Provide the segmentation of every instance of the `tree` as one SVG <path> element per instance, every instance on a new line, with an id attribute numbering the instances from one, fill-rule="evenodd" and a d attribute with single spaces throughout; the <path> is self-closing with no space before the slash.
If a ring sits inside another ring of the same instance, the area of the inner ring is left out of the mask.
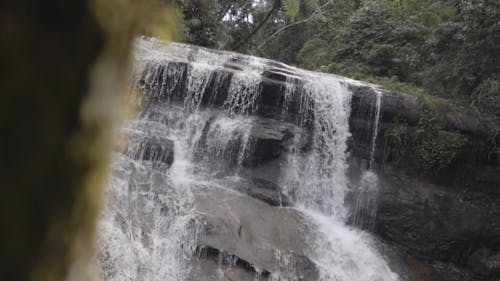
<path id="1" fill-rule="evenodd" d="M 493 112 L 500 112 L 500 90 L 498 85 L 500 81 L 500 23 L 498 19 L 500 15 L 500 5 L 497 1 L 491 0 L 463 1 L 453 1 L 458 14 L 450 21 L 441 23 L 437 28 L 430 45 L 431 50 L 429 58 L 429 64 L 434 66 L 426 73 L 427 81 L 427 87 L 434 93 L 450 97 L 463 98 L 473 105 L 481 104 L 484 108 L 488 108 Z"/>
<path id="2" fill-rule="evenodd" d="M 355 1 L 321 0 L 241 0 L 232 2 L 224 0 L 204 1 L 213 4 L 199 5 L 195 18 L 185 12 L 190 42 L 201 45 L 233 50 L 265 57 L 311 69 L 337 73 L 357 78 L 408 84 L 409 88 L 422 87 L 429 93 L 468 103 L 473 108 L 486 108 L 492 113 L 500 113 L 499 73 L 500 41 L 499 5 L 497 0 L 435 0 L 371 0 Z M 195 26 L 189 22 L 192 18 L 200 19 Z M 184 4 L 198 0 L 187 0 Z"/>

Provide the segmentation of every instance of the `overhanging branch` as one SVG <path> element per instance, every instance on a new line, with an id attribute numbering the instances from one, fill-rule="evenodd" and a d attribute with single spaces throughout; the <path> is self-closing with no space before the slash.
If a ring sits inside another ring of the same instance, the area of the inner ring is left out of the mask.
<path id="1" fill-rule="evenodd" d="M 259 50 L 265 45 L 273 38 L 285 30 L 289 28 L 300 24 L 305 23 L 313 19 L 317 16 L 321 14 L 323 9 L 327 7 L 328 5 L 332 3 L 332 1 L 329 1 L 317 8 L 308 18 L 294 22 L 282 27 L 265 39 L 257 48 L 257 50 Z"/>
<path id="2" fill-rule="evenodd" d="M 262 21 L 253 29 L 251 33 L 242 40 L 241 40 L 237 43 L 235 48 L 236 50 L 240 48 L 245 42 L 249 42 L 249 41 L 264 25 L 269 19 L 272 15 L 274 13 L 282 6 L 281 0 L 276 0 L 273 2 L 273 6 L 272 8 L 266 15 Z"/>

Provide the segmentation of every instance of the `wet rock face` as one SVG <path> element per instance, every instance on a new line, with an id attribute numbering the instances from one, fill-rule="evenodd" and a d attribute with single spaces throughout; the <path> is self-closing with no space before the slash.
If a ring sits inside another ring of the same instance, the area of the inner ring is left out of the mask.
<path id="1" fill-rule="evenodd" d="M 148 94 L 151 99 L 157 102 L 160 101 L 181 101 L 185 94 L 186 85 L 189 68 L 188 64 L 180 62 L 176 62 L 165 64 L 161 64 L 153 62 L 149 62 L 147 67 L 148 71 L 144 71 L 141 76 L 136 85 L 137 88 Z M 181 79 L 177 79 L 180 75 Z"/>
<path id="2" fill-rule="evenodd" d="M 383 93 L 383 97 L 381 101 L 381 122 L 393 122 L 394 118 L 398 116 L 403 117 L 409 124 L 414 125 L 417 123 L 420 117 L 421 106 L 415 97 L 403 94 L 387 92 L 388 91 L 379 90 Z M 373 87 L 364 86 L 351 86 L 350 88 L 353 92 L 351 118 L 363 118 L 364 112 L 373 110 L 374 104 L 373 99 L 375 95 Z M 373 121 L 373 119 L 369 121 Z"/>
<path id="3" fill-rule="evenodd" d="M 157 138 L 153 138 L 147 139 L 139 144 L 144 149 L 140 149 L 141 153 L 136 153 L 133 155 L 134 159 L 146 161 L 157 162 L 167 165 L 167 168 L 171 166 L 174 160 L 174 145 L 173 141 L 163 138 Z"/>
<path id="4" fill-rule="evenodd" d="M 282 142 L 289 138 L 290 132 L 281 128 L 283 124 L 293 124 L 307 131 L 314 122 L 314 104 L 305 91 L 303 81 L 295 75 L 294 70 L 287 66 L 274 62 L 269 62 L 262 72 L 258 85 L 253 114 L 263 118 L 264 122 L 257 121 L 253 131 L 256 151 L 244 165 L 253 166 L 262 164 L 279 157 L 282 147 Z M 440 106 L 436 109 L 445 130 L 460 132 L 467 138 L 467 142 L 458 156 L 456 163 L 429 178 L 435 183 L 448 186 L 456 186 L 469 189 L 473 188 L 483 192 L 500 194 L 500 189 L 496 188 L 500 180 L 500 159 L 499 155 L 500 139 L 499 135 L 500 125 L 485 124 L 476 116 L 467 113 L 459 112 L 451 107 Z M 383 137 L 390 129 L 395 119 L 402 120 L 410 126 L 415 126 L 420 118 L 422 107 L 415 97 L 400 93 L 393 93 L 356 81 L 346 79 L 345 81 L 352 93 L 351 112 L 349 123 L 352 136 L 349 143 L 349 150 L 353 155 L 366 159 L 370 157 L 370 142 L 374 124 L 375 98 L 377 92 L 382 93 L 380 112 L 379 136 L 374 157 L 380 163 L 384 158 L 384 146 Z M 186 62 L 150 62 L 145 68 L 141 77 L 136 84 L 137 88 L 143 91 L 154 102 L 185 103 L 189 81 L 193 67 Z M 219 109 L 228 108 L 226 102 L 233 77 L 239 71 L 244 71 L 242 64 L 247 62 L 236 59 L 207 75 L 207 86 L 200 90 L 199 106 L 204 108 Z"/>
<path id="5" fill-rule="evenodd" d="M 405 281 L 444 281 L 439 275 L 437 271 L 430 264 L 424 260 L 415 258 L 415 257 L 407 253 L 405 250 L 393 245 L 386 244 L 381 241 L 376 241 L 378 247 L 388 261 L 388 265 L 396 272 L 400 273 L 400 280 Z M 457 279 L 453 281 L 466 281 Z"/>
<path id="6" fill-rule="evenodd" d="M 138 132 L 125 132 L 125 141 L 118 146 L 117 150 L 129 155 L 132 158 L 136 160 L 146 161 L 157 167 L 170 168 L 174 160 L 174 141 L 162 136 L 157 136 L 150 134 L 145 136 Z"/>
<path id="7" fill-rule="evenodd" d="M 251 167 L 253 167 L 267 163 L 278 158 L 286 152 L 292 138 L 297 134 L 303 134 L 302 130 L 291 124 L 267 118 L 256 118 L 253 123 L 250 135 L 250 140 L 252 144 L 252 153 L 245 164 Z"/>
<path id="8" fill-rule="evenodd" d="M 469 258 L 467 262 L 468 266 L 475 275 L 483 280 L 492 280 L 500 278 L 500 252 L 498 249 L 495 251 L 485 248 L 481 248 L 473 253 Z"/>
<path id="9" fill-rule="evenodd" d="M 437 174 L 432 176 L 432 180 L 436 183 L 442 185 L 455 187 L 462 190 L 481 192 L 486 194 L 490 194 L 493 196 L 500 197 L 500 167 L 500 162 L 496 155 L 493 153 L 495 145 L 491 142 L 490 137 L 482 139 L 471 136 L 467 136 L 468 140 L 458 155 L 455 163 L 444 169 Z"/>
<path id="10" fill-rule="evenodd" d="M 227 143 L 224 147 L 219 146 L 215 147 L 209 145 L 208 140 L 216 135 L 219 126 L 214 120 L 219 112 L 214 109 L 212 117 L 207 118 L 198 147 L 197 157 L 201 159 L 209 156 L 223 158 L 224 162 L 229 164 L 229 169 L 235 168 L 239 165 L 246 168 L 253 168 L 267 164 L 283 156 L 289 148 L 292 143 L 294 136 L 301 136 L 308 133 L 293 124 L 256 116 L 252 117 L 249 129 L 243 130 L 238 134 L 233 135 L 231 141 Z M 301 143 L 304 148 L 308 145 L 305 138 Z"/>
<path id="11" fill-rule="evenodd" d="M 416 256 L 429 260 L 437 260 L 451 262 L 461 267 L 472 271 L 477 280 L 491 280 L 489 276 L 496 276 L 498 272 L 498 257 L 497 252 L 500 247 L 500 198 L 472 191 L 460 191 L 416 180 L 406 176 L 400 172 L 386 170 L 382 175 L 383 181 L 381 185 L 375 232 L 383 238 L 397 244 Z M 483 275 L 489 277 L 485 279 L 481 279 Z"/>
<path id="12" fill-rule="evenodd" d="M 413 164 L 403 169 L 403 165 L 399 165 L 401 169 L 415 177 L 424 178 L 436 184 L 453 187 L 464 190 L 472 190 L 500 196 L 500 159 L 498 155 L 500 144 L 500 137 L 496 137 L 500 128 L 500 124 L 487 124 L 481 121 L 481 118 L 470 113 L 464 112 L 449 105 L 436 105 L 435 112 L 443 131 L 458 132 L 466 139 L 465 145 L 461 147 L 454 162 L 439 171 L 433 171 L 427 175 L 422 175 Z M 422 107 L 415 97 L 403 94 L 380 91 L 383 93 L 380 108 L 379 129 L 374 158 L 379 163 L 385 162 L 386 150 L 384 136 L 390 134 L 396 120 L 411 127 L 416 126 L 421 116 Z M 350 87 L 353 92 L 351 116 L 349 121 L 352 137 L 348 148 L 354 156 L 361 158 L 368 159 L 370 154 L 370 141 L 374 123 L 374 89 L 366 86 Z M 404 158 L 400 163 L 405 164 Z"/>

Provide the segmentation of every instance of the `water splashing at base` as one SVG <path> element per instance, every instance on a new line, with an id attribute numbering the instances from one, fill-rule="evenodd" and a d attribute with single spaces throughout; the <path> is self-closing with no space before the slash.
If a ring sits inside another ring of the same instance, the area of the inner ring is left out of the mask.
<path id="1" fill-rule="evenodd" d="M 358 281 L 381 281 L 398 280 L 398 276 L 392 272 L 383 258 L 375 249 L 370 238 L 367 234 L 354 229 L 345 227 L 343 222 L 314 211 L 308 210 L 303 211 L 316 223 L 318 230 L 314 246 L 316 257 L 315 262 L 321 267 L 319 281 L 355 280 Z"/>

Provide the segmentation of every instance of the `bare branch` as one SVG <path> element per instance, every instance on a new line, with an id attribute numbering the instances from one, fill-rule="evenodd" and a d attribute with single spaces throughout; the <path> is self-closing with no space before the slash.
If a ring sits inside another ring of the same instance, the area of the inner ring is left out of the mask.
<path id="1" fill-rule="evenodd" d="M 239 49 L 244 42 L 249 42 L 250 39 L 260 30 L 269 19 L 273 13 L 278 10 L 281 6 L 281 0 L 275 0 L 272 8 L 266 15 L 263 20 L 259 23 L 259 25 L 254 28 L 251 33 L 242 40 L 239 41 L 236 45 L 235 49 Z"/>
<path id="2" fill-rule="evenodd" d="M 222 10 L 218 13 L 218 19 L 219 21 L 223 20 L 223 19 L 233 6 L 233 4 L 231 3 L 229 4 Z"/>
<path id="3" fill-rule="evenodd" d="M 257 50 L 259 50 L 265 45 L 273 38 L 285 30 L 289 28 L 300 24 L 305 23 L 313 19 L 317 16 L 322 14 L 324 8 L 333 3 L 332 2 L 331 0 L 316 9 L 308 18 L 294 22 L 282 27 L 272 34 L 257 47 Z"/>

